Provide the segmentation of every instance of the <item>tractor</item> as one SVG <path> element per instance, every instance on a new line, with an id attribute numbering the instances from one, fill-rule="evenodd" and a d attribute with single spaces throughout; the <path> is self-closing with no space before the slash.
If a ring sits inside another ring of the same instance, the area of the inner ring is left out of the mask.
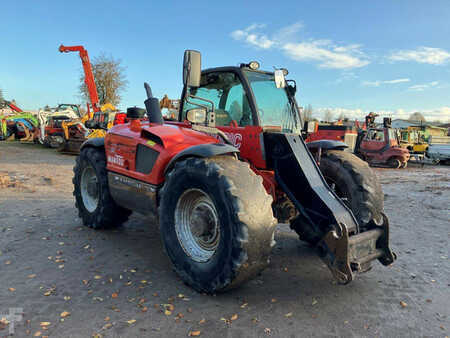
<path id="1" fill-rule="evenodd" d="M 307 147 L 302 136 L 304 128 L 295 97 L 296 82 L 286 79 L 287 69 L 279 69 L 269 72 L 259 70 L 259 64 L 253 61 L 236 67 L 225 67 L 202 70 L 200 52 L 188 50 L 184 53 L 183 72 L 183 88 L 178 121 L 163 120 L 158 99 L 153 97 L 151 87 L 145 83 L 147 98 L 144 102 L 146 109 L 135 107 L 127 109 L 128 123 L 111 127 L 104 138 L 92 138 L 83 143 L 74 168 L 74 193 L 77 209 L 84 225 L 96 229 L 117 227 L 126 221 L 132 212 L 157 215 L 164 248 L 176 271 L 185 283 L 197 291 L 212 294 L 236 287 L 256 276 L 268 265 L 277 223 L 288 223 L 300 238 L 313 246 L 339 283 L 348 284 L 359 273 L 371 270 L 371 262 L 378 259 L 383 265 L 391 265 L 396 257 L 389 247 L 389 222 L 383 211 L 383 195 L 379 181 L 366 162 L 344 150 L 343 142 L 325 140 L 311 142 Z"/>
<path id="2" fill-rule="evenodd" d="M 408 150 L 400 146 L 400 141 L 398 136 L 396 130 L 391 127 L 391 118 L 383 118 L 383 127 L 377 127 L 375 123 L 375 119 L 378 115 L 371 112 L 366 117 L 366 130 L 359 130 L 354 152 L 360 157 L 369 163 L 374 166 L 385 166 L 393 168 L 406 168 L 411 155 Z"/>

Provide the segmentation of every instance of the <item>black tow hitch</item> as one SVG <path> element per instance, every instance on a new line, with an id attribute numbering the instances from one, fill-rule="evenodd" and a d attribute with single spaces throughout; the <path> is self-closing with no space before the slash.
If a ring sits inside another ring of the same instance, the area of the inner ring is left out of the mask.
<path id="1" fill-rule="evenodd" d="M 369 271 L 373 260 L 377 259 L 384 265 L 390 265 L 395 261 L 396 256 L 389 247 L 389 225 L 387 217 L 383 213 L 383 225 L 361 233 L 349 236 L 346 225 L 340 225 L 335 229 L 328 232 L 318 245 L 319 255 L 327 265 L 338 282 L 345 285 L 354 279 L 354 274 Z"/>

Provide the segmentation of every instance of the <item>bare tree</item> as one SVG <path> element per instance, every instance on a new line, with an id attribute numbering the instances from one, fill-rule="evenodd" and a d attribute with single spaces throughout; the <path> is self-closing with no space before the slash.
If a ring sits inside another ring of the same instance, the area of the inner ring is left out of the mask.
<path id="1" fill-rule="evenodd" d="M 409 121 L 419 121 L 424 122 L 426 121 L 423 115 L 419 112 L 415 112 L 409 116 Z"/>
<path id="2" fill-rule="evenodd" d="M 121 60 L 101 54 L 100 56 L 94 58 L 91 64 L 99 99 L 99 104 L 102 105 L 108 103 L 115 105 L 119 104 L 121 100 L 121 93 L 125 89 L 128 82 L 124 73 L 125 69 L 121 64 Z M 89 93 L 84 81 L 85 79 L 84 72 L 81 73 L 80 80 L 80 92 L 83 98 L 89 101 Z"/>
<path id="3" fill-rule="evenodd" d="M 308 104 L 303 110 L 303 114 L 304 120 L 305 122 L 313 120 L 312 119 L 312 117 L 313 109 L 311 105 L 312 104 Z"/>
<path id="4" fill-rule="evenodd" d="M 333 118 L 334 114 L 333 113 L 330 109 L 326 109 L 324 113 L 324 121 L 327 122 L 331 122 Z"/>

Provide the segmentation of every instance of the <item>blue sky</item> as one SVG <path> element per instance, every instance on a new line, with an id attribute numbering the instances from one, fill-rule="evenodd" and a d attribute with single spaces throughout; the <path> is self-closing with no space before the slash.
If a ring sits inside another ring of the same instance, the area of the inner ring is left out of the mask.
<path id="1" fill-rule="evenodd" d="M 286 67 L 299 86 L 298 99 L 301 105 L 311 104 L 319 118 L 328 109 L 337 114 L 342 112 L 351 117 L 363 117 L 367 111 L 378 111 L 393 117 L 407 117 L 411 112 L 420 111 L 430 119 L 450 120 L 450 0 L 418 1 L 414 0 L 380 1 L 223 1 L 92 1 L 9 1 L 2 4 L 0 32 L 2 44 L 0 55 L 0 85 L 7 99 L 15 99 L 22 108 L 37 109 L 47 104 L 52 106 L 62 102 L 80 102 L 77 92 L 81 63 L 76 53 L 60 54 L 57 50 L 61 43 L 66 45 L 83 44 L 87 49 L 91 58 L 103 52 L 122 60 L 129 83 L 120 107 L 142 105 L 145 98 L 143 82 L 148 81 L 159 98 L 166 93 L 172 98 L 179 98 L 182 88 L 181 73 L 183 50 L 196 49 L 202 52 L 203 67 L 231 65 L 258 59 L 263 69 Z"/>

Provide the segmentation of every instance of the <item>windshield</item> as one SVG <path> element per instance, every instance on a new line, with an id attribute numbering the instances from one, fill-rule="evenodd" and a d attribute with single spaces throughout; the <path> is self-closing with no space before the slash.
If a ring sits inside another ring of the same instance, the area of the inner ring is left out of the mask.
<path id="1" fill-rule="evenodd" d="M 275 84 L 274 76 L 275 75 L 245 70 L 244 73 L 246 74 L 255 97 L 259 117 L 261 126 L 266 127 L 275 127 L 283 132 L 294 133 L 301 133 L 301 127 L 297 110 L 295 104 L 289 100 L 286 90 L 283 88 L 277 88 Z"/>

